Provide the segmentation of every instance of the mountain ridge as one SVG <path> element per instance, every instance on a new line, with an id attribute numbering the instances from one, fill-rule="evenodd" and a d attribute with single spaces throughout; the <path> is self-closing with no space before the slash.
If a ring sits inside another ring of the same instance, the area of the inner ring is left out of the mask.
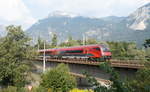
<path id="1" fill-rule="evenodd" d="M 97 39 L 101 41 L 133 41 L 140 45 L 142 44 L 142 43 L 145 39 L 149 38 L 150 34 L 149 30 L 150 28 L 150 23 L 149 18 L 150 18 L 149 14 L 149 10 L 150 4 L 146 4 L 146 5 L 139 8 L 134 12 L 128 16 L 126 17 L 122 17 L 112 16 L 100 18 L 93 18 L 81 16 L 78 16 L 70 17 L 69 14 L 62 12 L 65 14 L 55 14 L 58 16 L 49 16 L 43 19 L 38 21 L 38 23 L 32 25 L 26 32 L 28 35 L 32 37 L 35 42 L 37 41 L 38 37 L 42 37 L 41 38 L 46 40 L 51 41 L 52 34 L 55 33 L 58 35 L 59 42 L 65 41 L 68 37 L 69 35 L 73 36 L 74 39 L 82 39 L 82 35 L 84 34 L 88 36 L 86 37 Z"/>
<path id="2" fill-rule="evenodd" d="M 32 38 L 34 43 L 37 41 L 38 37 L 48 41 L 51 41 L 52 35 L 54 33 L 56 33 L 58 37 L 59 43 L 65 41 L 70 35 L 73 36 L 74 39 L 82 39 L 83 34 L 87 36 L 89 38 L 94 38 L 101 41 L 120 41 L 135 42 L 140 46 L 142 45 L 144 40 L 149 38 L 150 36 L 150 3 L 139 8 L 128 16 L 124 17 L 111 16 L 100 18 L 93 18 L 81 16 L 77 14 L 70 13 L 58 11 L 54 12 L 53 13 L 48 15 L 46 18 L 42 19 L 41 19 L 30 27 L 30 28 L 25 31 L 28 36 Z"/>

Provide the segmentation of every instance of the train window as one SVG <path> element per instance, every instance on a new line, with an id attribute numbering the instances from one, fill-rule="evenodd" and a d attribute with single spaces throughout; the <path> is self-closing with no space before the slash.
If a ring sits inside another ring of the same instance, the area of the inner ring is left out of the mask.
<path id="1" fill-rule="evenodd" d="M 82 50 L 68 50 L 70 51 L 66 51 L 66 53 L 82 53 L 84 51 Z"/>
<path id="2" fill-rule="evenodd" d="M 96 47 L 98 48 L 92 48 L 99 51 L 100 51 L 100 48 Z"/>

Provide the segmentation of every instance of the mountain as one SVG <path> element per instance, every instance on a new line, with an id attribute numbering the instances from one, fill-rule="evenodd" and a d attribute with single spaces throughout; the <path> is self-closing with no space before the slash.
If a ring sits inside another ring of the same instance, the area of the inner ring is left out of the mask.
<path id="1" fill-rule="evenodd" d="M 111 29 L 115 26 L 114 24 L 118 23 L 125 18 L 120 17 L 116 17 L 112 16 L 100 19 L 96 18 L 92 18 L 80 16 L 75 16 L 73 17 L 69 15 L 63 15 L 68 13 L 58 14 L 58 11 L 56 15 L 56 13 L 49 14 L 51 15 L 46 18 L 41 20 L 40 20 L 29 28 L 26 32 L 35 40 L 37 40 L 38 37 L 40 37 L 44 39 L 50 39 L 50 35 L 51 37 L 52 33 L 56 33 L 62 41 L 63 40 L 67 39 L 67 37 L 71 35 L 72 36 L 76 39 L 82 39 L 82 35 L 85 34 L 90 37 L 94 37 L 93 36 L 98 39 L 106 39 L 104 38 L 110 35 L 112 31 Z"/>
<path id="2" fill-rule="evenodd" d="M 95 38 L 102 41 L 133 41 L 137 43 L 140 47 L 142 45 L 144 40 L 150 38 L 150 15 L 149 10 L 150 12 L 150 4 L 147 4 L 139 8 L 134 12 L 128 16 L 126 17 L 122 17 L 112 16 L 100 18 L 93 18 L 81 16 L 75 14 L 57 11 L 53 13 L 49 14 L 49 16 L 44 19 L 40 20 L 36 23 L 31 26 L 26 32 L 28 35 L 32 37 L 34 42 L 36 42 L 38 38 L 39 37 L 41 37 L 43 39 L 50 41 L 53 33 L 56 33 L 58 36 L 59 42 L 65 41 L 70 35 L 73 36 L 74 39 L 82 39 L 83 34 L 90 38 Z"/>
<path id="3" fill-rule="evenodd" d="M 148 4 L 147 4 L 139 8 L 133 13 L 130 15 L 129 16 L 127 20 L 130 24 L 129 23 L 129 27 L 133 30 L 145 30 L 146 29 L 150 22 L 149 23 L 150 19 L 150 3 Z"/>

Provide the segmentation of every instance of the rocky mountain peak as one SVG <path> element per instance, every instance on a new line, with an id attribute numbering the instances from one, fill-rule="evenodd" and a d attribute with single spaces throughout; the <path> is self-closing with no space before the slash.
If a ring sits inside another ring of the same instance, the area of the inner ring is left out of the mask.
<path id="1" fill-rule="evenodd" d="M 79 16 L 75 14 L 66 12 L 58 11 L 57 11 L 50 13 L 48 17 L 43 19 L 39 21 L 35 24 L 30 27 L 26 32 L 31 38 L 32 36 L 33 41 L 36 42 L 39 36 L 43 39 L 48 39 L 46 40 L 51 41 L 51 35 L 52 33 L 56 33 L 60 40 L 58 41 L 61 42 L 66 41 L 67 37 L 70 35 L 75 39 L 82 39 L 84 33 L 85 35 L 86 33 L 87 38 L 94 38 L 101 41 L 132 41 L 136 42 L 140 47 L 143 44 L 144 40 L 149 38 L 150 34 L 150 9 L 150 4 L 148 4 L 139 8 L 134 12 L 130 15 L 126 17 L 120 17 L 112 16 L 101 18 L 92 18 L 83 16 Z M 144 30 L 142 31 L 134 31 L 136 30 Z"/>
<path id="2" fill-rule="evenodd" d="M 147 22 L 150 18 L 150 3 L 148 4 L 147 4 L 139 8 L 134 12 L 130 15 L 129 16 L 127 20 L 131 23 L 130 24 L 129 28 L 135 30 L 143 30 L 147 28 L 147 24 L 149 24 Z"/>

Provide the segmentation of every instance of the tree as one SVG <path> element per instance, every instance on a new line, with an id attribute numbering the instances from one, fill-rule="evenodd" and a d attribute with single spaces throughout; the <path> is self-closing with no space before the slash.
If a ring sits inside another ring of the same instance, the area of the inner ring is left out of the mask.
<path id="1" fill-rule="evenodd" d="M 139 49 L 137 48 L 135 43 L 129 42 L 106 42 L 110 45 L 109 46 L 112 53 L 113 58 L 122 59 L 145 59 L 145 51 L 141 49 Z"/>
<path id="2" fill-rule="evenodd" d="M 147 48 L 145 52 L 146 52 L 146 58 L 149 62 L 150 60 L 150 48 Z"/>
<path id="3" fill-rule="evenodd" d="M 88 45 L 91 44 L 98 44 L 97 40 L 92 38 L 90 38 L 86 40 L 86 44 Z"/>
<path id="4" fill-rule="evenodd" d="M 76 46 L 80 44 L 75 40 L 71 37 L 73 36 L 69 36 L 68 38 L 68 42 L 66 42 L 67 47 Z"/>
<path id="5" fill-rule="evenodd" d="M 76 40 L 73 39 L 72 36 L 69 36 L 66 42 L 61 43 L 59 46 L 62 47 L 66 47 L 77 46 L 81 44 Z"/>
<path id="6" fill-rule="evenodd" d="M 146 39 L 143 45 L 144 45 L 145 49 L 146 48 L 150 47 L 150 39 Z"/>
<path id="7" fill-rule="evenodd" d="M 38 49 L 44 49 L 44 40 L 42 40 L 39 36 L 37 42 L 37 43 L 34 47 Z M 49 43 L 45 41 L 45 47 L 46 49 L 51 47 Z"/>
<path id="8" fill-rule="evenodd" d="M 24 33 L 20 26 L 15 27 L 15 26 L 12 25 L 7 27 L 8 32 L 6 38 L 5 36 L 0 44 L 0 76 L 0 84 L 4 86 L 12 85 L 13 86 L 21 87 L 25 85 L 27 81 L 26 79 L 29 69 L 28 65 L 26 64 L 25 64 L 24 60 L 30 58 L 28 57 L 32 56 L 29 50 L 29 40 L 30 40 Z"/>
<path id="9" fill-rule="evenodd" d="M 121 80 L 119 75 L 115 70 L 114 68 L 110 67 L 109 63 L 102 63 L 100 66 L 100 68 L 104 69 L 108 74 L 109 72 L 110 78 L 108 79 L 112 82 L 111 84 L 108 88 L 104 86 L 100 85 L 94 77 L 90 76 L 86 73 L 85 72 L 86 77 L 90 83 L 91 83 L 94 88 L 94 92 L 150 92 L 150 75 L 149 77 L 150 73 L 150 63 L 148 62 L 146 62 L 144 68 L 141 69 L 137 71 L 136 75 L 135 76 L 133 80 L 133 78 L 126 80 Z"/>
<path id="10" fill-rule="evenodd" d="M 144 68 L 139 70 L 136 74 L 136 75 L 132 81 L 131 79 L 128 83 L 130 84 L 128 85 L 132 87 L 132 91 L 135 92 L 150 92 L 150 75 L 149 77 L 150 73 L 150 63 L 148 62 L 146 63 Z"/>
<path id="11" fill-rule="evenodd" d="M 40 85 L 43 87 L 49 89 L 47 88 L 51 88 L 53 92 L 70 92 L 68 91 L 76 87 L 76 82 L 74 77 L 69 74 L 69 70 L 68 66 L 64 65 L 66 64 L 61 64 L 59 65 L 55 68 L 47 71 L 47 72 L 43 74 L 42 79 L 42 81 Z"/>
<path id="12" fill-rule="evenodd" d="M 146 53 L 146 57 L 149 62 L 150 60 L 150 39 L 146 39 L 148 40 L 145 40 L 144 44 L 143 44 L 146 49 L 145 48 Z"/>
<path id="13" fill-rule="evenodd" d="M 52 40 L 51 47 L 54 48 L 57 46 L 57 35 L 55 34 L 53 34 Z"/>
<path id="14" fill-rule="evenodd" d="M 146 54 L 144 50 L 140 49 L 138 49 L 136 48 L 136 44 L 134 43 L 129 43 L 127 47 L 127 52 L 126 50 L 127 55 L 126 56 L 133 59 L 145 59 Z"/>
<path id="15" fill-rule="evenodd" d="M 38 40 L 37 43 L 38 41 L 37 45 L 38 49 L 44 49 L 44 41 L 39 37 L 38 36 Z"/>
<path id="16" fill-rule="evenodd" d="M 110 63 L 104 63 L 100 65 L 100 69 L 101 68 L 105 71 L 110 74 L 110 76 L 109 80 L 112 82 L 109 87 L 103 86 L 97 82 L 97 80 L 93 77 L 86 74 L 85 73 L 87 80 L 88 78 L 88 80 L 92 85 L 94 88 L 94 92 L 130 92 L 129 88 L 128 87 L 125 83 L 125 82 L 121 80 L 119 74 L 113 69 L 115 68 L 113 68 L 108 64 Z"/>

